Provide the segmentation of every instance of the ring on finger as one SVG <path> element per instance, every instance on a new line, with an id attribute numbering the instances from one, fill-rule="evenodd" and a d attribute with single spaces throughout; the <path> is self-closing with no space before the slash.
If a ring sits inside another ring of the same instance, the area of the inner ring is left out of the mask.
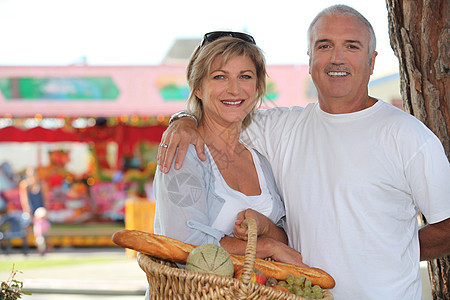
<path id="1" fill-rule="evenodd" d="M 168 148 L 168 144 L 164 144 L 164 143 L 159 146 L 163 148 Z"/>

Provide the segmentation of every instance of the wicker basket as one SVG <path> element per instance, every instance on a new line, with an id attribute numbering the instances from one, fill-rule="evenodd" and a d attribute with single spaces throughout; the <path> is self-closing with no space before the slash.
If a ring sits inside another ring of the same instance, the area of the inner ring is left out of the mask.
<path id="1" fill-rule="evenodd" d="M 229 278 L 217 275 L 191 272 L 178 268 L 174 263 L 144 254 L 138 253 L 137 260 L 140 267 L 146 274 L 149 285 L 149 298 L 165 300 L 168 299 L 190 299 L 194 300 L 201 299 L 227 299 L 231 300 L 256 299 L 260 300 L 267 299 L 280 299 L 307 300 L 305 298 L 290 294 L 250 281 L 252 269 L 255 260 L 256 250 L 256 222 L 252 219 L 247 219 L 244 221 L 248 226 L 248 242 L 245 255 L 243 272 L 241 279 Z M 330 291 L 323 289 L 324 300 L 332 300 L 333 297 Z"/>

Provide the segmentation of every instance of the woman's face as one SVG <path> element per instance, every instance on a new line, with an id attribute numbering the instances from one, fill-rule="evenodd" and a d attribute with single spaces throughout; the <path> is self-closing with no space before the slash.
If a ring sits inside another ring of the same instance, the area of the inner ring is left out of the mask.
<path id="1" fill-rule="evenodd" d="M 249 57 L 240 55 L 229 59 L 225 65 L 221 66 L 222 56 L 216 57 L 212 64 L 210 73 L 204 78 L 200 87 L 195 93 L 198 98 L 201 99 L 203 106 L 203 116 L 205 121 L 218 123 L 225 127 L 235 123 L 241 124 L 244 119 L 251 110 L 255 104 L 255 100 L 257 81 L 256 68 L 253 62 Z"/>

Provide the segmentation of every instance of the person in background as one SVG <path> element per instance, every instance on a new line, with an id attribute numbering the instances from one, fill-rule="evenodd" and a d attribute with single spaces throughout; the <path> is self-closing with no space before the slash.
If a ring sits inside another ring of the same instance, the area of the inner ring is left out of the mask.
<path id="1" fill-rule="evenodd" d="M 13 189 L 16 188 L 18 183 L 17 176 L 13 171 L 10 164 L 8 162 L 4 162 L 0 164 L 0 213 L 2 212 L 6 212 L 7 208 L 7 197 L 6 195 L 8 191 Z"/>
<path id="2" fill-rule="evenodd" d="M 37 208 L 42 207 L 47 207 L 47 203 L 49 191 L 47 184 L 38 177 L 37 171 L 33 168 L 27 168 L 25 172 L 25 178 L 19 182 L 19 188 L 20 200 L 23 211 L 30 214 L 30 216 L 33 216 Z"/>
<path id="3" fill-rule="evenodd" d="M 18 182 L 17 177 L 17 176 L 13 171 L 11 166 L 8 162 L 4 162 L 0 164 L 0 192 L 4 190 L 7 190 L 16 187 Z"/>
<path id="4" fill-rule="evenodd" d="M 51 224 L 47 217 L 47 211 L 44 207 L 40 207 L 35 210 L 34 214 L 33 223 L 33 232 L 37 249 L 40 254 L 43 255 L 47 252 L 47 246 L 46 235 L 51 228 Z"/>
<path id="5" fill-rule="evenodd" d="M 450 255 L 450 166 L 442 145 L 436 136 L 419 120 L 387 103 L 368 95 L 368 84 L 377 56 L 375 35 L 371 24 L 357 11 L 345 5 L 336 5 L 325 9 L 314 18 L 308 30 L 309 71 L 318 92 L 318 101 L 305 107 L 277 108 L 257 112 L 251 125 L 240 136 L 265 156 L 269 161 L 286 207 L 286 229 L 290 245 L 301 252 L 305 263 L 325 270 L 335 278 L 336 286 L 331 290 L 336 300 L 361 299 L 389 299 L 402 300 L 421 299 L 422 293 L 419 261 Z M 170 146 L 159 152 L 158 163 L 164 172 L 171 166 L 174 152 L 178 149 L 175 166 L 180 168 L 188 143 L 194 143 L 200 156 L 203 160 L 203 137 L 196 131 L 195 124 L 190 118 L 184 117 L 172 124 L 161 140 Z M 419 212 L 424 215 L 429 224 L 419 229 L 417 217 Z"/>
<path id="6" fill-rule="evenodd" d="M 240 132 L 250 124 L 254 113 L 261 101 L 266 89 L 266 73 L 265 58 L 250 35 L 238 32 L 212 32 L 205 35 L 203 41 L 194 52 L 187 67 L 187 79 L 191 90 L 188 102 L 188 106 L 191 112 L 198 120 L 198 129 L 206 145 L 206 161 L 202 162 L 198 159 L 193 146 L 189 146 L 183 167 L 178 170 L 172 169 L 167 174 L 157 170 L 154 181 L 154 189 L 156 201 L 155 226 L 155 233 L 163 235 L 196 245 L 215 244 L 222 246 L 230 253 L 244 255 L 247 241 L 233 236 L 233 230 L 238 234 L 245 234 L 238 228 L 244 217 L 251 216 L 262 226 L 258 226 L 257 257 L 266 258 L 303 265 L 300 253 L 287 246 L 287 238 L 283 228 L 285 211 L 277 190 L 271 169 L 266 159 L 255 150 L 243 144 L 240 140 Z M 162 149 L 168 145 L 161 143 Z"/>

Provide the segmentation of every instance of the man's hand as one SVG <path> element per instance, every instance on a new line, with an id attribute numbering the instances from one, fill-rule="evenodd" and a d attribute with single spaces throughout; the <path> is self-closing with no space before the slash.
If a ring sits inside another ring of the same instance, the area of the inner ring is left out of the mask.
<path id="1" fill-rule="evenodd" d="M 167 173 L 169 171 L 178 147 L 178 153 L 175 162 L 175 169 L 180 169 L 186 155 L 189 144 L 195 145 L 198 157 L 203 161 L 205 161 L 206 157 L 204 153 L 204 140 L 200 135 L 195 122 L 195 121 L 190 118 L 184 117 L 173 122 L 163 134 L 158 152 L 157 162 L 160 169 L 163 173 Z M 167 145 L 167 147 L 163 147 L 162 145 Z"/>
<path id="2" fill-rule="evenodd" d="M 257 247 L 257 258 L 265 258 L 269 257 L 275 261 L 287 263 L 297 265 L 305 268 L 309 268 L 309 265 L 305 264 L 302 257 L 301 253 L 281 242 L 270 238 L 258 238 Z"/>

